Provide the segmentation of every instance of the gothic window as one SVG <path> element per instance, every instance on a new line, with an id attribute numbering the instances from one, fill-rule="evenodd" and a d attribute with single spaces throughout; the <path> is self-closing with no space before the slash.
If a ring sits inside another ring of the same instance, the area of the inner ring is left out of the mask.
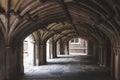
<path id="1" fill-rule="evenodd" d="M 79 38 L 75 38 L 75 39 L 70 40 L 70 43 L 79 43 L 79 41 L 80 43 Z"/>

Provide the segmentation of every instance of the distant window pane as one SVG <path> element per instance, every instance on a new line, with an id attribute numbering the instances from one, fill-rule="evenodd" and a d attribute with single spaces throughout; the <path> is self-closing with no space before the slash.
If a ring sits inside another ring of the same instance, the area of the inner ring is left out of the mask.
<path id="1" fill-rule="evenodd" d="M 74 43 L 74 39 L 73 40 L 72 38 L 71 43 Z"/>
<path id="2" fill-rule="evenodd" d="M 75 39 L 75 43 L 79 43 L 79 39 Z"/>
<path id="3" fill-rule="evenodd" d="M 28 52 L 28 42 L 26 41 L 24 41 L 24 51 L 25 53 Z"/>

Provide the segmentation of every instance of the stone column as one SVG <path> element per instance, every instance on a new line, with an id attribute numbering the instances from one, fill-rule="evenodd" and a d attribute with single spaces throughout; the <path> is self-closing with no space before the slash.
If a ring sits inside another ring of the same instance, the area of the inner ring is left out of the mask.
<path id="1" fill-rule="evenodd" d="M 88 41 L 88 48 L 87 46 L 88 50 L 88 55 L 92 54 L 91 53 L 90 46 L 90 41 Z"/>
<path id="2" fill-rule="evenodd" d="M 111 50 L 111 43 L 109 39 L 110 38 L 106 38 L 106 40 L 104 44 L 104 66 L 109 67 L 110 67 L 111 61 L 111 54 L 112 56 L 111 52 L 112 48 Z"/>
<path id="3" fill-rule="evenodd" d="M 107 51 L 106 44 L 103 48 L 103 66 L 106 67 L 107 65 Z"/>
<path id="4" fill-rule="evenodd" d="M 64 51 L 64 44 L 62 40 L 60 40 L 60 54 L 63 54 L 61 55 L 65 54 Z"/>
<path id="5" fill-rule="evenodd" d="M 20 63 L 22 63 L 21 60 L 21 52 L 20 54 L 21 50 L 22 49 L 18 46 L 15 46 L 17 47 L 7 45 L 5 48 L 6 48 L 6 77 L 8 80 L 12 80 L 17 78 L 19 73 L 22 73 L 23 72 L 22 68 L 23 70 L 22 66 L 23 67 L 22 65 L 24 65 Z M 20 50 L 20 52 L 18 52 L 19 50 Z"/>
<path id="6" fill-rule="evenodd" d="M 40 57 L 41 59 L 40 50 L 40 46 L 38 42 L 37 47 L 37 59 L 38 65 L 37 63 L 38 66 L 42 64 L 41 63 Z"/>
<path id="7" fill-rule="evenodd" d="M 53 58 L 57 58 L 57 44 L 54 42 L 53 41 L 52 48 Z"/>
<path id="8" fill-rule="evenodd" d="M 110 43 L 108 43 L 107 39 L 105 43 L 104 42 L 103 51 L 103 66 L 106 67 L 110 67 L 110 61 L 111 55 L 110 57 L 111 53 Z"/>
<path id="9" fill-rule="evenodd" d="M 39 58 L 39 65 L 42 65 L 47 63 L 46 60 L 46 44 L 40 44 L 39 49 L 40 49 Z"/>
<path id="10" fill-rule="evenodd" d="M 58 40 L 57 45 L 57 55 L 60 55 L 60 44 Z"/>
<path id="11" fill-rule="evenodd" d="M 100 66 L 101 62 L 101 57 L 100 46 L 98 46 L 98 63 Z"/>
<path id="12" fill-rule="evenodd" d="M 120 54 L 119 49 L 116 49 L 115 64 L 115 78 L 116 80 L 120 80 Z"/>
<path id="13" fill-rule="evenodd" d="M 118 57 L 118 80 L 120 80 L 120 52 L 119 50 Z"/>
<path id="14" fill-rule="evenodd" d="M 33 60 L 33 65 L 36 66 L 37 64 L 36 60 L 37 62 L 37 54 L 36 56 L 37 52 L 37 51 L 36 47 L 37 49 L 36 42 L 34 42 L 34 47 Z"/>
<path id="15" fill-rule="evenodd" d="M 3 41 L 0 40 L 0 80 L 6 80 L 6 72 L 8 71 L 5 70 L 6 66 L 5 64 L 6 60 L 4 59 L 6 59 L 5 52 L 4 44 L 2 43 L 1 42 Z"/>
<path id="16" fill-rule="evenodd" d="M 93 56 L 97 55 L 96 54 L 95 50 L 96 48 L 95 44 L 93 44 Z"/>
<path id="17" fill-rule="evenodd" d="M 67 49 L 67 43 L 64 43 L 64 53 L 67 55 L 68 54 Z"/>
<path id="18" fill-rule="evenodd" d="M 37 66 L 41 65 L 40 64 L 40 47 L 39 43 L 37 43 L 36 47 L 36 51 L 37 55 L 36 53 L 37 59 Z"/>
<path id="19" fill-rule="evenodd" d="M 95 44 L 94 49 L 94 55 L 98 60 L 99 54 L 99 48 L 98 44 Z"/>
<path id="20" fill-rule="evenodd" d="M 97 44 L 95 48 L 96 52 L 95 50 L 96 55 L 95 56 L 97 60 L 98 63 L 99 57 L 99 48 Z"/>
<path id="21" fill-rule="evenodd" d="M 101 57 L 101 64 L 99 65 L 103 66 L 104 64 L 104 53 L 103 46 L 100 47 Z"/>
<path id="22" fill-rule="evenodd" d="M 52 50 L 54 49 L 51 47 L 53 47 L 52 43 L 52 39 L 49 39 L 49 58 L 52 59 L 53 57 L 52 58 L 53 54 L 52 52 L 54 52 Z"/>
<path id="23" fill-rule="evenodd" d="M 99 48 L 99 65 L 102 66 L 103 66 L 103 58 L 104 60 L 103 55 L 103 46 L 100 45 Z"/>
<path id="24" fill-rule="evenodd" d="M 115 74 L 115 51 L 112 47 L 111 59 L 111 74 L 114 78 Z"/>
<path id="25" fill-rule="evenodd" d="M 67 55 L 69 55 L 69 42 L 70 41 L 64 43 L 64 53 Z"/>
<path id="26" fill-rule="evenodd" d="M 100 53 L 101 49 L 100 51 L 100 46 L 98 46 L 98 52 L 99 56 L 98 61 L 99 66 L 101 63 L 101 51 Z"/>
<path id="27" fill-rule="evenodd" d="M 67 55 L 71 54 L 69 52 L 69 40 L 67 43 Z"/>
<path id="28" fill-rule="evenodd" d="M 107 45 L 111 43 L 107 43 L 109 42 L 107 37 L 106 36 L 103 46 L 103 66 L 106 67 L 107 66 L 109 62 L 108 61 L 108 57 L 111 57 L 107 54 L 111 54 L 109 53 L 108 52 L 108 48 L 110 45 L 109 46 Z"/>
<path id="29" fill-rule="evenodd" d="M 53 36 L 52 38 L 52 56 L 53 54 L 52 58 L 57 58 L 57 41 L 56 43 Z"/>
<path id="30" fill-rule="evenodd" d="M 12 78 L 17 75 L 13 75 L 16 74 L 16 68 L 14 73 L 13 71 L 12 73 L 13 67 L 13 65 L 9 65 L 14 63 L 11 61 L 11 57 L 13 57 L 10 55 L 14 55 L 12 53 L 12 47 L 8 46 L 4 47 L 6 48 L 6 78 L 9 79 L 14 79 Z"/>
<path id="31" fill-rule="evenodd" d="M 88 55 L 93 55 L 93 44 L 90 40 L 88 43 Z"/>
<path id="32" fill-rule="evenodd" d="M 16 55 L 17 53 L 17 62 L 18 60 L 17 65 L 17 69 L 18 75 L 23 75 L 24 73 L 24 67 L 23 63 L 24 65 L 23 60 L 23 44 L 22 44 L 19 46 L 18 46 L 17 50 L 18 48 Z"/>

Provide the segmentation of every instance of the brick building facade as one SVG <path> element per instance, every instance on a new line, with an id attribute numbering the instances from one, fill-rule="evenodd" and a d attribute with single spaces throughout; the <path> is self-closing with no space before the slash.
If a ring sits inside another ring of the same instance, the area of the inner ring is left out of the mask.
<path id="1" fill-rule="evenodd" d="M 72 53 L 87 53 L 87 41 L 83 39 L 79 38 L 75 38 L 69 41 L 69 52 Z"/>

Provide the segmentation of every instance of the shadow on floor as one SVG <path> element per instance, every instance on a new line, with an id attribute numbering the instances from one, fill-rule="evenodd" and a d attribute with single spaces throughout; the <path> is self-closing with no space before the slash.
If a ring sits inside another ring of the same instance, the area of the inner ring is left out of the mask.
<path id="1" fill-rule="evenodd" d="M 21 80 L 114 80 L 110 75 L 110 70 L 109 68 L 101 67 L 98 66 L 96 58 L 95 58 L 91 56 L 82 56 L 79 55 L 75 56 L 59 56 L 59 58 L 51 59 L 48 60 L 48 64 L 47 65 L 35 66 L 36 67 L 30 66 L 28 67 L 27 65 L 25 68 L 25 75 L 23 79 Z"/>

